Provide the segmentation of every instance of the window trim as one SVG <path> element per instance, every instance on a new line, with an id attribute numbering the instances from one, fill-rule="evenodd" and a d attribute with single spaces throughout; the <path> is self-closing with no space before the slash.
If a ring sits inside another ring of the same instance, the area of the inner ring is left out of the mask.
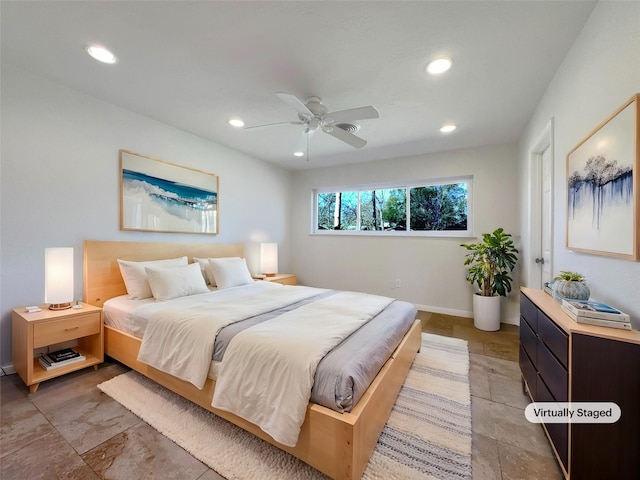
<path id="1" fill-rule="evenodd" d="M 409 182 L 388 182 L 347 185 L 335 187 L 325 187 L 312 189 L 311 196 L 311 216 L 310 235 L 366 236 L 417 237 L 455 238 L 474 237 L 473 230 L 473 175 L 462 175 Z M 361 217 L 360 210 L 361 206 L 360 199 L 362 190 L 395 189 L 405 189 L 407 205 L 407 224 L 409 224 L 410 210 L 410 189 L 438 185 L 446 185 L 466 182 L 467 186 L 467 230 L 425 230 L 421 231 L 403 230 L 382 231 L 378 230 L 321 230 L 317 229 L 318 201 L 318 194 L 350 191 L 358 193 L 358 229 L 360 225 Z"/>

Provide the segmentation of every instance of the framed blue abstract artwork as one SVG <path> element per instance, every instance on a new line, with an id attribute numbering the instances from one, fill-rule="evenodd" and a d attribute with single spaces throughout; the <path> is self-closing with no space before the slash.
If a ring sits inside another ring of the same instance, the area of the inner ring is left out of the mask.
<path id="1" fill-rule="evenodd" d="M 638 143 L 640 139 L 639 106 L 640 94 L 636 94 L 594 130 L 572 150 L 567 154 L 567 217 L 566 246 L 570 250 L 638 261 L 640 254 L 638 230 L 640 226 L 639 219 L 639 181 L 640 155 Z"/>
<path id="2" fill-rule="evenodd" d="M 217 175 L 177 165 L 124 150 L 120 150 L 121 192 L 120 229 L 127 230 L 162 232 L 218 234 L 218 185 L 219 179 Z"/>

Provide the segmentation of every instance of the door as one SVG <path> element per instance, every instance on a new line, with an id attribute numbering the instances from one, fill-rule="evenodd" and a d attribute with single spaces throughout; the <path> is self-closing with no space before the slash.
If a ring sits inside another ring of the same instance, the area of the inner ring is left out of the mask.
<path id="1" fill-rule="evenodd" d="M 541 287 L 546 283 L 551 281 L 553 276 L 552 267 L 552 237 L 553 215 L 552 201 L 553 199 L 553 158 L 550 144 L 542 153 L 540 157 L 542 165 L 541 172 L 542 179 L 541 184 L 542 189 L 541 194 L 541 200 L 542 204 L 540 209 L 542 217 L 541 220 L 541 269 L 542 267 Z"/>
<path id="2" fill-rule="evenodd" d="M 529 158 L 529 210 L 528 214 L 529 230 L 529 246 L 526 281 L 529 287 L 542 289 L 545 283 L 551 281 L 553 277 L 553 172 L 554 165 L 553 154 L 553 119 L 551 119 L 530 151 Z"/>

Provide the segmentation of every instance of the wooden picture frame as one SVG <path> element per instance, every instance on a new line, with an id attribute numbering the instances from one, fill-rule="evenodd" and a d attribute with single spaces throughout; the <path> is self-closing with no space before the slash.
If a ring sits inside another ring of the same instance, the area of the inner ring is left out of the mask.
<path id="1" fill-rule="evenodd" d="M 120 230 L 127 230 L 180 233 L 218 234 L 218 191 L 219 179 L 217 175 L 181 166 L 125 150 L 120 150 Z"/>
<path id="2" fill-rule="evenodd" d="M 640 259 L 640 237 L 638 233 L 640 226 L 640 169 L 640 94 L 635 94 L 567 154 L 567 213 L 566 246 L 569 250 L 636 261 Z"/>

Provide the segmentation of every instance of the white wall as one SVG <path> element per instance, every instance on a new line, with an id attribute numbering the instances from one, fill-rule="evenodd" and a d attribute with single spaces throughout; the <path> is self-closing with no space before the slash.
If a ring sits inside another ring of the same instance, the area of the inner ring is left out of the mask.
<path id="1" fill-rule="evenodd" d="M 311 235 L 312 190 L 316 188 L 398 181 L 413 181 L 473 174 L 474 218 L 474 231 L 476 235 L 502 227 L 519 239 L 519 229 L 517 179 L 518 172 L 517 149 L 515 144 L 459 150 L 427 155 L 293 173 L 291 231 L 293 268 L 301 283 L 316 286 L 361 291 L 390 296 L 417 304 L 419 308 L 435 312 L 464 316 L 472 316 L 472 288 L 466 281 L 465 252 L 460 243 L 474 242 L 476 238 L 456 238 Z M 503 301 L 502 321 L 508 323 L 518 322 L 517 293 Z M 401 288 L 391 288 L 390 281 L 401 279 Z M 519 285 L 516 281 L 513 288 L 517 292 Z"/>
<path id="2" fill-rule="evenodd" d="M 640 91 L 640 2 L 599 2 L 539 104 L 518 147 L 509 145 L 468 149 L 381 162 L 299 172 L 291 174 L 231 150 L 3 64 L 1 83 L 0 277 L 0 365 L 11 363 L 11 308 L 42 302 L 44 297 L 43 270 L 44 247 L 69 246 L 75 247 L 76 297 L 82 296 L 82 242 L 86 239 L 149 241 L 245 242 L 251 267 L 256 268 L 255 244 L 263 239 L 280 243 L 280 270 L 298 273 L 301 283 L 391 295 L 434 311 L 470 316 L 472 288 L 465 282 L 464 252 L 459 243 L 474 239 L 311 236 L 311 189 L 329 186 L 467 175 L 474 175 L 475 229 L 476 235 L 501 226 L 518 237 L 528 230 L 528 177 L 529 154 L 550 118 L 554 118 L 554 270 L 577 270 L 586 275 L 593 297 L 616 305 L 632 314 L 635 327 L 640 329 L 640 263 L 566 251 L 564 246 L 566 185 L 564 156 L 590 131 L 632 95 Z M 220 235 L 213 236 L 119 232 L 119 193 L 118 150 L 122 148 L 220 175 Z M 517 322 L 517 293 L 503 303 L 503 321 Z M 528 238 L 521 238 L 521 258 L 530 256 Z M 389 288 L 389 280 L 400 278 L 403 285 L 398 289 Z"/>
<path id="3" fill-rule="evenodd" d="M 3 63 L 1 83 L 2 105 L 1 177 L 0 312 L 0 365 L 11 364 L 11 310 L 19 306 L 39 304 L 44 301 L 44 251 L 45 247 L 74 246 L 75 298 L 82 298 L 83 241 L 87 239 L 137 241 L 244 243 L 248 262 L 254 273 L 258 273 L 256 246 L 261 240 L 280 243 L 280 271 L 291 271 L 288 255 L 288 214 L 290 175 L 286 171 L 187 133 L 61 86 Z M 219 235 L 169 234 L 119 231 L 119 148 L 220 175 L 220 231 Z"/>
<path id="4" fill-rule="evenodd" d="M 569 251 L 565 247 L 566 221 L 566 154 L 579 142 L 634 94 L 640 92 L 640 2 L 600 2 L 596 6 L 553 79 L 538 106 L 519 145 L 519 155 L 522 172 L 528 172 L 529 154 L 550 118 L 554 120 L 554 239 L 553 243 L 554 275 L 561 270 L 578 271 L 586 276 L 592 298 L 612 304 L 631 314 L 635 328 L 640 328 L 640 304 L 637 297 L 640 292 L 640 263 Z M 524 175 L 521 179 L 521 231 L 527 231 L 526 219 L 529 208 L 527 193 L 529 179 Z M 539 253 L 529 251 L 528 240 L 523 245 L 525 256 L 535 256 Z M 526 265 L 523 272 L 536 266 Z"/>

